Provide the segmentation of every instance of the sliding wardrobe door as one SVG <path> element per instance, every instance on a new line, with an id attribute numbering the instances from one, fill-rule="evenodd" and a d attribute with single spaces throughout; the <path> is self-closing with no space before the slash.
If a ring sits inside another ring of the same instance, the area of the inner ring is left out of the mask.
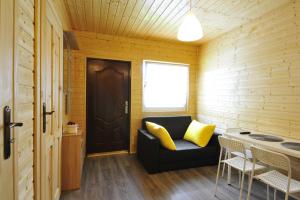
<path id="1" fill-rule="evenodd" d="M 42 36 L 42 51 L 41 80 L 41 112 L 43 116 L 43 120 L 41 134 L 41 192 L 41 198 L 47 200 L 59 200 L 61 189 L 61 150 L 62 126 L 62 73 L 63 65 L 62 67 L 63 56 L 62 36 L 63 34 L 62 27 L 50 1 L 46 1 L 42 8 L 43 15 Z"/>

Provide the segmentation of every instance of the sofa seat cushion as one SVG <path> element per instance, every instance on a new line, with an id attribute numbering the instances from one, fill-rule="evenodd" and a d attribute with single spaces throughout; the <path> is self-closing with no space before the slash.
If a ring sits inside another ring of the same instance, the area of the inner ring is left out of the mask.
<path id="1" fill-rule="evenodd" d="M 175 145 L 179 145 L 178 146 L 177 150 L 179 151 L 190 150 L 196 149 L 200 149 L 200 147 L 188 141 L 181 139 L 183 140 L 179 139 L 181 140 L 174 140 Z"/>
<path id="2" fill-rule="evenodd" d="M 218 153 L 218 149 L 213 146 L 200 147 L 188 141 L 184 140 L 174 140 L 174 142 L 176 146 L 176 151 L 171 151 L 162 147 L 160 151 L 159 159 L 161 163 L 171 163 L 197 161 L 198 159 L 200 163 L 202 159 L 203 160 L 206 160 L 216 156 Z"/>

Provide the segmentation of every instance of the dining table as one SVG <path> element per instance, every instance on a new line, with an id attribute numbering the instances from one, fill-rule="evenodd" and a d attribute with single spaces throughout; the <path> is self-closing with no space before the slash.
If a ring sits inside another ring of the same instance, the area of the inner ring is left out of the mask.
<path id="1" fill-rule="evenodd" d="M 289 137 L 274 134 L 270 133 L 266 133 L 258 131 L 252 131 L 246 130 L 239 128 L 228 128 L 224 134 L 224 136 L 241 141 L 245 145 L 246 149 L 250 149 L 251 145 L 257 146 L 265 149 L 284 154 L 288 156 L 290 160 L 292 171 L 292 178 L 300 181 L 300 140 Z M 231 171 L 228 167 L 228 181 L 230 184 Z M 300 200 L 300 193 L 292 196 L 295 198 Z"/>

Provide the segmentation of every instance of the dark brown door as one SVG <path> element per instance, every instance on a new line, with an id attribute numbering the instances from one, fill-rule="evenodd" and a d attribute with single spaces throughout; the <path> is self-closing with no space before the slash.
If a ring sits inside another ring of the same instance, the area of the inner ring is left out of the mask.
<path id="1" fill-rule="evenodd" d="M 87 152 L 92 153 L 112 151 L 123 150 L 128 150 L 129 138 L 129 109 L 130 68 L 130 62 L 96 59 L 88 58 L 87 61 Z"/>

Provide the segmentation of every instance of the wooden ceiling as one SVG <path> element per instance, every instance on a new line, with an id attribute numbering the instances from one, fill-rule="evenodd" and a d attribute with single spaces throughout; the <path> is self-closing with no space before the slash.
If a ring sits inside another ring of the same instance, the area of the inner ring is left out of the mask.
<path id="1" fill-rule="evenodd" d="M 176 38 L 178 27 L 189 10 L 189 0 L 64 0 L 65 6 L 70 17 L 73 30 L 95 32 L 113 35 L 150 39 L 177 40 Z M 266 13 L 280 6 L 289 2 L 291 0 L 192 0 L 192 10 L 196 15 L 202 24 L 204 32 L 204 38 L 194 44 L 199 44 L 225 33 L 241 25 L 252 21 Z"/>

